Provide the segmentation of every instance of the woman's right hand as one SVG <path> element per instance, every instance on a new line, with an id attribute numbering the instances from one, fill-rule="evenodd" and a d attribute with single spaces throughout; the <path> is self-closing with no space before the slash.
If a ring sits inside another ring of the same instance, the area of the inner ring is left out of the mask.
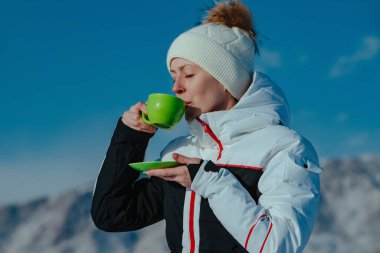
<path id="1" fill-rule="evenodd" d="M 155 133 L 158 129 L 153 126 L 148 124 L 143 121 L 141 115 L 142 113 L 146 113 L 146 106 L 143 102 L 138 102 L 138 103 L 132 106 L 128 111 L 124 112 L 124 113 L 122 117 L 122 122 L 129 127 L 138 131 L 141 131 L 149 133 Z"/>

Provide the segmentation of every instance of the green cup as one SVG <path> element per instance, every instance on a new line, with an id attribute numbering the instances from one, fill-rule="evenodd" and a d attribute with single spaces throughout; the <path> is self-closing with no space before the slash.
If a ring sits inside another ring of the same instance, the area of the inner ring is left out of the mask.
<path id="1" fill-rule="evenodd" d="M 167 94 L 158 93 L 154 93 L 149 95 L 147 103 L 147 114 L 142 113 L 142 118 L 145 123 L 152 125 L 158 128 L 165 129 L 170 129 L 180 122 L 185 110 L 185 102 L 177 97 Z"/>

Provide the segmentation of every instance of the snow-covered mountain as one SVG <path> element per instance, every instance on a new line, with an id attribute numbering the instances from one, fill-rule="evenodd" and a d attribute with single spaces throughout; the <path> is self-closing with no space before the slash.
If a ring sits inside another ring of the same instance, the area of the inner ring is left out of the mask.
<path id="1" fill-rule="evenodd" d="M 322 194 L 320 211 L 317 223 L 315 227 L 310 241 L 305 251 L 306 253 L 319 252 L 349 252 L 372 253 L 380 253 L 380 175 L 380 155 L 367 155 L 359 157 L 331 160 L 321 162 L 325 171 L 321 176 L 321 188 Z"/>
<path id="2" fill-rule="evenodd" d="M 169 252 L 166 242 L 164 230 L 164 223 L 159 223 L 144 229 L 135 232 L 123 233 L 107 233 L 99 230 L 94 226 L 90 216 L 90 210 L 92 195 L 92 186 L 86 186 L 81 189 L 77 189 L 62 194 L 57 197 L 49 199 L 45 198 L 36 200 L 23 204 L 0 207 L 0 253 L 7 253 L 114 253 L 145 252 Z"/>
<path id="3" fill-rule="evenodd" d="M 166 242 L 163 221 L 152 226 L 138 231 L 126 233 L 108 233 L 100 231 L 94 226 L 90 217 L 90 208 L 92 193 L 92 186 L 88 185 L 62 194 L 53 198 L 43 198 L 21 204 L 4 206 L 0 207 L 0 253 L 9 253 L 122 253 L 169 252 Z M 322 199 L 319 218 L 310 241 L 304 252 L 308 253 L 317 252 L 336 253 L 345 252 L 380 253 L 380 242 L 378 238 L 380 234 L 380 155 L 372 155 L 323 161 L 322 165 L 325 170 L 321 177 Z"/>

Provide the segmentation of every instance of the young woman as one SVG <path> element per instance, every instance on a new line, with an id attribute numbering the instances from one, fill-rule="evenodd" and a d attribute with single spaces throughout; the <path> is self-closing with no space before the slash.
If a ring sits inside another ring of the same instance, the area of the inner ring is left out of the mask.
<path id="1" fill-rule="evenodd" d="M 191 132 L 191 136 L 176 138 L 162 151 L 161 160 L 175 160 L 184 165 L 178 167 L 147 171 L 150 177 L 138 180 L 140 173 L 128 167 L 129 163 L 143 161 L 145 150 L 157 129 L 141 121 L 141 113 L 146 111 L 145 104 L 140 102 L 131 107 L 118 122 L 97 181 L 92 204 L 92 217 L 96 226 L 105 231 L 127 231 L 139 229 L 165 219 L 168 245 L 172 252 L 301 252 L 309 239 L 316 218 L 319 201 L 319 175 L 321 171 L 315 150 L 307 140 L 289 128 L 289 109 L 283 92 L 265 74 L 253 71 L 253 58 L 256 48 L 256 34 L 252 25 L 251 14 L 245 6 L 237 1 L 219 4 L 209 11 L 209 15 L 202 24 L 183 33 L 173 41 L 168 53 L 167 64 L 173 80 L 173 92 L 186 102 L 185 117 Z"/>

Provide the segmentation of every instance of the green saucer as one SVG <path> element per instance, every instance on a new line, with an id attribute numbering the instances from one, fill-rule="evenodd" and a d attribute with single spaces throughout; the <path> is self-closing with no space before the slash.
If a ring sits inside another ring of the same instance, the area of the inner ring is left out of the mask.
<path id="1" fill-rule="evenodd" d="M 177 162 L 173 161 L 157 161 L 155 162 L 145 162 L 131 163 L 128 165 L 132 168 L 141 172 L 143 172 L 154 169 L 168 168 L 175 167 L 181 165 Z"/>

